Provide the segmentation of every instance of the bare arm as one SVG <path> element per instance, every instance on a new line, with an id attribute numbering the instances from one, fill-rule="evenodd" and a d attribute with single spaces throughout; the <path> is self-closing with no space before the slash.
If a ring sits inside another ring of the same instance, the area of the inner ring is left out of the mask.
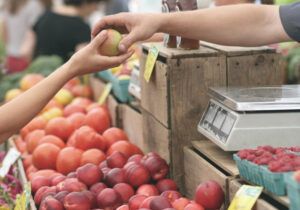
<path id="1" fill-rule="evenodd" d="M 226 45 L 252 46 L 256 46 L 291 40 L 283 29 L 280 18 L 278 6 L 244 4 L 242 5 L 227 6 L 221 7 L 194 11 L 168 14 L 133 14 L 125 13 L 102 18 L 94 27 L 92 34 L 94 37 L 101 29 L 109 27 L 114 27 L 124 33 L 130 33 L 121 42 L 119 48 L 124 51 L 135 42 L 145 40 L 151 37 L 154 33 L 163 32 L 175 35 Z"/>
<path id="2" fill-rule="evenodd" d="M 98 55 L 98 48 L 107 37 L 107 33 L 103 32 L 96 37 L 91 43 L 73 55 L 70 60 L 50 75 L 35 86 L 8 103 L 0 107 L 0 144 L 10 136 L 15 133 L 26 124 L 35 116 L 36 116 L 61 87 L 74 76 L 86 74 L 106 69 L 112 67 L 118 66 L 131 56 L 133 52 L 129 52 L 120 56 L 114 57 L 109 57 Z"/>

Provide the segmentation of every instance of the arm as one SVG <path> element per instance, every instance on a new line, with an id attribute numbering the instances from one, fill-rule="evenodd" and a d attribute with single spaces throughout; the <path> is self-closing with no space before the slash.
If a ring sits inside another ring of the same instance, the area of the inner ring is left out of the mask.
<path id="1" fill-rule="evenodd" d="M 21 55 L 25 60 L 30 61 L 32 60 L 36 43 L 36 37 L 34 31 L 31 29 L 29 29 L 26 33 L 25 37 L 23 41 L 23 43 L 20 50 Z"/>
<path id="2" fill-rule="evenodd" d="M 0 144 L 10 136 L 15 133 L 26 124 L 35 116 L 39 113 L 48 102 L 65 83 L 75 76 L 82 75 L 95 72 L 120 65 L 134 53 L 130 52 L 119 56 L 111 57 L 102 56 L 98 54 L 98 48 L 107 37 L 107 33 L 105 31 L 99 34 L 90 44 L 73 55 L 71 59 L 42 81 L 32 88 L 28 90 L 10 102 L 0 107 Z"/>
<path id="3" fill-rule="evenodd" d="M 126 51 L 130 45 L 137 41 L 145 40 L 149 38 L 156 32 L 162 32 L 185 37 L 195 39 L 226 45 L 255 46 L 291 40 L 283 29 L 280 18 L 278 6 L 256 5 L 245 4 L 243 5 L 227 6 L 215 8 L 194 11 L 166 14 L 131 14 L 125 13 L 117 15 L 105 17 L 98 22 L 93 29 L 92 36 L 95 36 L 101 29 L 109 27 L 114 27 L 124 33 L 130 33 L 121 42 L 119 47 L 121 51 Z"/>

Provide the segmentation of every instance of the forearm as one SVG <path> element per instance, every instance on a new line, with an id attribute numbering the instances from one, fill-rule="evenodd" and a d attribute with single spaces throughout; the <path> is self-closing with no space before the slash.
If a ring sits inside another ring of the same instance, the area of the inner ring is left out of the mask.
<path id="1" fill-rule="evenodd" d="M 49 76 L 36 85 L 32 88 L 28 90 L 10 102 L 0 107 L 0 141 L 2 142 L 7 139 L 2 139 L 14 133 L 15 133 L 25 125 L 35 116 L 39 113 L 48 102 L 67 81 L 72 78 L 74 74 L 70 71 L 72 70 L 70 65 L 71 64 L 67 63 L 61 67 L 54 72 Z"/>
<path id="2" fill-rule="evenodd" d="M 209 9 L 178 13 L 163 14 L 158 18 L 161 18 L 161 23 L 159 31 L 171 34 L 185 37 L 195 39 L 226 45 L 251 46 L 256 46 L 285 41 L 289 41 L 290 39 L 286 34 L 281 24 L 279 13 L 279 6 L 253 5 L 247 4 L 243 5 L 228 6 Z"/>

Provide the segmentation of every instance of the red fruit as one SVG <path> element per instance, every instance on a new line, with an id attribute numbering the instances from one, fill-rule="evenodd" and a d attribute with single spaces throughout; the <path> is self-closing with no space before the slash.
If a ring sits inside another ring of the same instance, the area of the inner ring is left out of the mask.
<path id="1" fill-rule="evenodd" d="M 182 196 L 179 192 L 175 191 L 165 191 L 160 195 L 163 197 L 167 198 L 171 203 L 178 199 L 182 197 Z"/>
<path id="2" fill-rule="evenodd" d="M 62 203 L 61 202 L 54 198 L 48 198 L 42 202 L 40 207 L 39 210 L 51 210 L 53 209 L 58 210 L 63 210 L 64 208 Z"/>
<path id="3" fill-rule="evenodd" d="M 123 130 L 118 128 L 113 127 L 108 129 L 103 133 L 104 142 L 105 141 L 108 147 L 109 147 L 118 141 L 124 140 L 128 141 L 128 138 L 126 134 Z"/>
<path id="4" fill-rule="evenodd" d="M 111 169 L 109 168 L 102 168 L 101 170 L 103 174 L 103 179 L 105 180 L 108 173 Z"/>
<path id="5" fill-rule="evenodd" d="M 110 127 L 110 117 L 107 113 L 103 108 L 97 108 L 91 111 L 86 115 L 85 124 L 91 127 L 101 134 Z"/>
<path id="6" fill-rule="evenodd" d="M 68 173 L 66 177 L 69 178 L 77 178 L 77 173 L 75 172 L 71 172 L 69 173 Z"/>
<path id="7" fill-rule="evenodd" d="M 65 198 L 64 203 L 64 207 L 68 210 L 89 210 L 91 207 L 89 198 L 82 192 L 70 192 Z"/>
<path id="8" fill-rule="evenodd" d="M 90 191 L 94 193 L 96 195 L 97 195 L 103 190 L 107 188 L 107 186 L 103 183 L 100 182 L 98 183 L 93 184 L 90 188 Z"/>
<path id="9" fill-rule="evenodd" d="M 153 210 L 162 210 L 168 208 L 172 208 L 172 206 L 170 202 L 165 198 L 160 196 L 155 196 L 151 202 L 150 203 L 150 209 Z"/>
<path id="10" fill-rule="evenodd" d="M 107 161 L 106 160 L 102 161 L 99 165 L 100 170 L 101 169 L 104 168 L 108 168 L 107 163 Z"/>
<path id="11" fill-rule="evenodd" d="M 44 197 L 44 195 L 51 192 L 55 193 L 57 192 L 56 187 L 52 187 L 44 186 L 40 188 L 39 188 L 35 194 L 34 199 L 34 201 L 37 206 L 40 205 L 41 202 L 43 197 Z"/>
<path id="12" fill-rule="evenodd" d="M 150 209 L 150 204 L 153 199 L 154 197 L 155 199 L 155 196 L 151 196 L 147 198 L 141 203 L 140 207 L 139 205 L 139 210 L 143 208 Z"/>
<path id="13" fill-rule="evenodd" d="M 80 192 L 84 190 L 87 190 L 87 186 L 84 183 L 80 182 L 75 178 L 69 178 L 65 180 L 66 181 L 60 182 L 57 186 L 57 187 L 59 190 L 60 191 L 76 192 Z"/>
<path id="14" fill-rule="evenodd" d="M 198 186 L 195 193 L 195 202 L 201 205 L 205 208 L 210 209 L 217 209 L 221 208 L 222 205 L 224 200 L 224 194 L 219 184 L 213 181 L 210 181 L 203 183 Z"/>
<path id="15" fill-rule="evenodd" d="M 31 188 L 34 193 L 40 188 L 44 186 L 49 186 L 51 185 L 50 180 L 49 178 L 38 176 L 40 177 L 36 177 L 31 180 Z"/>
<path id="16" fill-rule="evenodd" d="M 53 144 L 57 146 L 61 149 L 62 149 L 66 146 L 65 145 L 64 141 L 56 136 L 52 135 L 47 135 L 43 137 L 42 137 L 39 142 L 39 146 L 40 145 L 44 143 L 49 143 Z"/>
<path id="17" fill-rule="evenodd" d="M 120 152 L 119 151 L 115 151 L 110 155 L 108 156 L 106 160 L 107 164 L 108 167 L 111 168 L 124 168 L 122 167 L 126 164 L 127 160 L 125 156 Z"/>
<path id="18" fill-rule="evenodd" d="M 138 154 L 143 154 L 141 150 L 139 149 L 133 144 L 127 141 L 123 141 L 123 140 L 115 143 L 111 146 L 110 147 L 107 152 L 107 155 L 111 155 L 114 151 L 118 151 L 122 153 L 127 159 L 133 155 Z"/>
<path id="19" fill-rule="evenodd" d="M 145 161 L 151 157 L 161 157 L 156 153 L 150 152 L 152 153 L 149 153 L 142 158 L 141 163 L 142 164 L 144 164 Z"/>
<path id="20" fill-rule="evenodd" d="M 81 97 L 77 97 L 73 99 L 71 103 L 72 104 L 79 105 L 85 108 L 92 104 L 93 102 L 93 101 L 87 98 Z"/>
<path id="21" fill-rule="evenodd" d="M 86 126 L 82 126 L 80 129 L 76 130 L 74 134 L 75 136 L 75 147 L 83 150 L 87 150 L 89 149 L 96 148 L 101 150 L 104 151 L 106 147 L 104 140 L 103 142 L 103 137 L 97 133 L 90 127 Z"/>
<path id="22" fill-rule="evenodd" d="M 148 183 L 150 180 L 151 179 L 149 171 L 146 168 L 142 166 L 136 165 L 127 170 L 126 175 L 127 184 L 128 182 L 131 186 L 136 187 L 140 186 L 140 185 Z"/>
<path id="23" fill-rule="evenodd" d="M 66 147 L 59 152 L 56 163 L 56 167 L 57 171 L 65 175 L 76 170 L 80 165 L 81 158 L 83 151 L 72 147 Z M 71 157 L 73 158 L 70 158 Z"/>
<path id="24" fill-rule="evenodd" d="M 82 155 L 80 165 L 82 166 L 88 163 L 93 163 L 91 164 L 99 165 L 102 161 L 106 159 L 106 155 L 101 150 L 97 149 L 93 148 L 95 149 L 90 149 L 85 151 Z"/>
<path id="25" fill-rule="evenodd" d="M 58 193 L 53 197 L 62 203 L 63 204 L 64 204 L 64 200 L 67 194 L 68 196 L 69 192 L 67 191 L 62 191 Z"/>
<path id="26" fill-rule="evenodd" d="M 169 179 L 163 179 L 159 181 L 158 181 L 156 185 L 156 187 L 160 193 L 161 193 L 165 191 L 177 191 L 178 189 L 176 184 L 173 180 Z"/>
<path id="27" fill-rule="evenodd" d="M 37 117 L 35 118 L 29 122 L 26 126 L 21 129 L 20 134 L 24 140 L 27 135 L 27 134 L 35 130 L 39 130 L 37 129 L 44 130 L 46 128 L 47 122 L 46 120 L 41 117 Z"/>
<path id="28" fill-rule="evenodd" d="M 136 164 L 138 163 L 131 161 L 133 162 L 129 162 L 125 164 L 123 168 L 125 171 L 126 173 L 128 169 L 129 170 L 132 166 L 140 165 L 141 164 Z"/>
<path id="29" fill-rule="evenodd" d="M 81 106 L 72 104 L 70 104 L 66 106 L 63 111 L 63 115 L 64 117 L 68 117 L 72 115 L 73 114 L 77 113 L 81 113 L 85 114 L 86 112 L 85 108 Z"/>
<path id="30" fill-rule="evenodd" d="M 120 195 L 113 189 L 107 188 L 100 192 L 97 197 L 98 205 L 99 208 L 112 210 L 118 208 L 122 203 Z"/>
<path id="31" fill-rule="evenodd" d="M 161 158 L 157 157 L 151 157 L 145 161 L 144 166 L 150 171 L 152 179 L 155 180 L 159 180 L 165 178 L 167 174 L 169 169 L 167 164 L 165 160 Z"/>
<path id="32" fill-rule="evenodd" d="M 144 156 L 140 154 L 137 154 L 132 156 L 128 159 L 127 163 L 132 162 L 136 162 L 134 163 L 140 164 L 142 159 L 143 159 Z"/>
<path id="33" fill-rule="evenodd" d="M 43 137 L 45 136 L 45 131 L 43 130 L 35 130 L 31 132 L 26 136 L 26 138 L 25 139 L 27 151 L 31 154 L 33 153 L 36 148 L 39 144 L 39 142 L 42 138 Z"/>
<path id="34" fill-rule="evenodd" d="M 129 210 L 129 206 L 127 205 L 123 205 L 119 207 L 115 210 Z"/>
<path id="35" fill-rule="evenodd" d="M 123 202 L 124 203 L 128 203 L 129 199 L 134 195 L 134 190 L 129 184 L 123 183 L 118 183 L 120 184 L 116 184 L 113 188 L 115 191 L 119 193 Z"/>
<path id="36" fill-rule="evenodd" d="M 88 98 L 92 99 L 93 95 L 93 91 L 92 90 L 89 86 L 85 85 L 77 85 L 73 87 L 72 87 L 71 91 L 74 96 L 77 97 L 81 97 Z"/>
<path id="37" fill-rule="evenodd" d="M 86 115 L 80 112 L 79 113 L 75 113 L 70 116 L 67 118 L 71 123 L 73 127 L 73 129 L 74 131 L 78 129 L 84 125 L 85 116 Z"/>
<path id="38" fill-rule="evenodd" d="M 118 168 L 114 168 L 109 171 L 105 177 L 105 183 L 109 186 L 113 187 L 115 185 L 119 183 L 124 183 L 125 181 L 125 173 L 123 169 Z"/>
<path id="39" fill-rule="evenodd" d="M 55 186 L 59 183 L 65 180 L 67 177 L 63 175 L 59 175 L 55 177 L 51 180 L 51 185 L 54 186 Z"/>
<path id="40" fill-rule="evenodd" d="M 187 205 L 184 209 L 185 210 L 205 210 L 202 206 L 196 203 L 191 203 Z"/>
<path id="41" fill-rule="evenodd" d="M 183 210 L 190 202 L 191 201 L 186 198 L 182 197 L 183 198 L 180 198 L 176 200 L 173 202 L 172 203 L 173 208 L 175 208 L 177 210 Z"/>
<path id="42" fill-rule="evenodd" d="M 156 187 L 152 185 L 148 184 L 146 184 L 139 186 L 139 187 L 136 192 L 136 194 L 144 195 L 148 197 L 150 196 L 154 196 L 159 195 L 159 193 Z"/>
<path id="43" fill-rule="evenodd" d="M 38 169 L 56 169 L 56 163 L 57 157 L 60 151 L 60 148 L 53 144 L 47 143 L 46 143 L 39 145 L 34 151 L 32 157 L 33 165 Z"/>
<path id="44" fill-rule="evenodd" d="M 89 199 L 91 206 L 91 208 L 97 208 L 97 202 L 96 195 L 92 192 L 86 190 L 82 192 L 89 198 Z"/>
<path id="45" fill-rule="evenodd" d="M 47 134 L 51 134 L 56 136 L 60 138 L 65 141 L 66 141 L 73 131 L 73 127 L 71 123 L 68 119 L 62 117 L 58 117 L 49 121 L 46 127 L 46 132 Z"/>
<path id="46" fill-rule="evenodd" d="M 57 172 L 51 169 L 42 169 L 44 170 L 39 170 L 35 172 L 34 172 L 30 175 L 29 176 L 29 181 L 30 181 L 36 177 L 41 176 L 48 178 L 49 178 L 54 175 L 59 173 L 57 173 Z M 27 169 L 30 170 L 30 167 Z M 33 170 L 35 170 L 34 167 Z"/>
<path id="47" fill-rule="evenodd" d="M 96 165 L 88 163 L 88 164 L 85 165 L 81 167 L 76 170 L 78 180 L 84 183 L 89 186 L 90 186 L 96 183 L 101 181 L 103 175 L 102 173 Z"/>
<path id="48" fill-rule="evenodd" d="M 139 207 L 147 197 L 148 196 L 142 195 L 135 195 L 129 199 L 128 205 L 130 210 L 138 210 L 139 208 Z"/>

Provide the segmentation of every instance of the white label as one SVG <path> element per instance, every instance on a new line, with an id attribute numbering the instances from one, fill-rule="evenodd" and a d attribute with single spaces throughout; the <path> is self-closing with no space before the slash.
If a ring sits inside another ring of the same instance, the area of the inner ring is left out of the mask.
<path id="1" fill-rule="evenodd" d="M 4 178 L 7 174 L 8 173 L 11 166 L 11 165 L 15 163 L 15 162 L 20 156 L 21 155 L 20 152 L 18 152 L 15 148 L 11 148 L 5 157 L 2 163 L 2 167 L 0 169 L 0 177 Z"/>

